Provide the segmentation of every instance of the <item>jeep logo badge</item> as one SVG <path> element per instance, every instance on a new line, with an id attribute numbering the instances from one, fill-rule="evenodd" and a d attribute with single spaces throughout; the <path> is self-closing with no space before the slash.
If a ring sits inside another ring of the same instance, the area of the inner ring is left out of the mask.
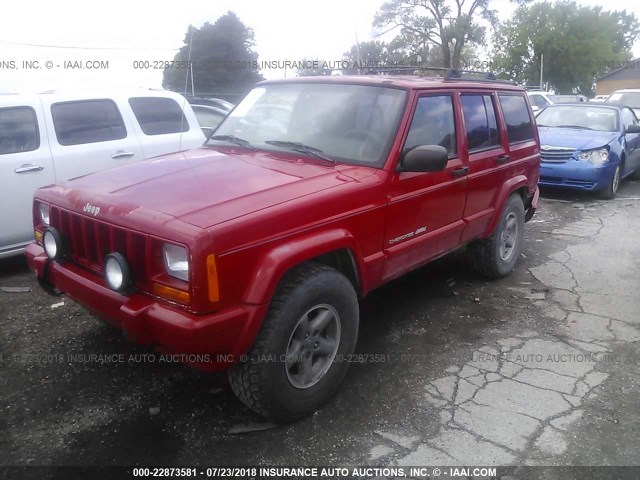
<path id="1" fill-rule="evenodd" d="M 83 211 L 86 213 L 96 216 L 98 215 L 100 211 L 100 207 L 98 207 L 94 206 L 89 203 L 88 203 L 83 207 Z"/>

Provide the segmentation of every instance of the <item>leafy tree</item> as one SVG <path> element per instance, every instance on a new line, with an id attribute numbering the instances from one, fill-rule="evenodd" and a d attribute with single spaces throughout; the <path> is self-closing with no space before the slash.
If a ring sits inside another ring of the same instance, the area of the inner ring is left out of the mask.
<path id="1" fill-rule="evenodd" d="M 382 30 L 381 34 L 396 30 L 398 34 L 392 43 L 397 48 L 403 49 L 407 54 L 418 55 L 424 59 L 428 58 L 433 46 L 440 52 L 440 61 L 438 66 L 460 68 L 465 47 L 469 45 L 481 45 L 485 43 L 486 28 L 478 23 L 481 18 L 493 25 L 497 23 L 496 11 L 490 8 L 490 0 L 390 0 L 381 7 L 374 20 L 374 26 Z"/>
<path id="2" fill-rule="evenodd" d="M 186 62 L 189 58 L 189 51 L 191 42 L 191 60 L 193 67 L 193 82 L 196 95 L 216 94 L 222 96 L 236 96 L 243 95 L 258 81 L 263 79 L 259 72 L 257 61 L 259 55 L 252 50 L 255 45 L 253 30 L 243 24 L 233 12 L 229 12 L 212 24 L 207 22 L 200 28 L 189 27 L 185 36 L 184 44 L 174 58 L 175 62 Z M 191 91 L 191 83 L 190 68 L 184 68 L 185 63 L 165 68 L 163 75 L 163 87 L 177 91 Z"/>
<path id="3" fill-rule="evenodd" d="M 638 22 L 634 15 L 623 11 L 603 11 L 601 7 L 579 7 L 574 1 L 557 3 L 542 2 L 530 6 L 520 5 L 512 18 L 497 28 L 494 38 L 494 60 L 497 70 L 504 76 L 526 84 L 538 84 L 540 77 L 540 58 L 544 56 L 543 79 L 555 90 L 561 93 L 580 93 L 588 96 L 592 95 L 595 78 L 603 74 L 618 61 L 629 59 L 631 49 L 640 31 Z"/>

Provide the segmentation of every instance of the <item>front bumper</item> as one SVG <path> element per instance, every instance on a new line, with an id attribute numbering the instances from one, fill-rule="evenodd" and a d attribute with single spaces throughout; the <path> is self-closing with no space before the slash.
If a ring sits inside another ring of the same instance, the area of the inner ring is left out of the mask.
<path id="1" fill-rule="evenodd" d="M 103 320 L 121 329 L 127 338 L 139 344 L 150 345 L 197 369 L 208 371 L 222 370 L 239 360 L 241 356 L 252 344 L 268 306 L 244 305 L 208 315 L 195 315 L 180 308 L 163 304 L 143 294 L 122 295 L 108 288 L 102 278 L 71 263 L 61 263 L 50 261 L 40 246 L 34 243 L 27 245 L 25 252 L 29 266 L 36 274 L 41 282 L 48 284 L 84 306 Z"/>
<path id="2" fill-rule="evenodd" d="M 541 162 L 541 167 L 539 185 L 543 186 L 567 188 L 591 191 L 595 191 L 604 188 L 610 183 L 613 176 L 616 164 L 608 162 L 601 166 L 595 166 L 589 162 L 576 160 L 572 159 L 562 163 Z"/>

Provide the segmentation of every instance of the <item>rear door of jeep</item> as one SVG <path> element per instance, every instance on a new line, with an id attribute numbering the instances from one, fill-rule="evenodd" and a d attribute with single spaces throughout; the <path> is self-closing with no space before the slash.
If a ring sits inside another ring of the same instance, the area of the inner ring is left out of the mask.
<path id="1" fill-rule="evenodd" d="M 510 170 L 507 139 L 502 124 L 496 92 L 491 88 L 462 91 L 459 95 L 465 134 L 461 156 L 469 163 L 467 200 L 463 215 L 466 225 L 462 240 L 465 242 L 481 235 L 485 232 L 494 215 L 498 196 L 504 183 L 510 176 Z"/>

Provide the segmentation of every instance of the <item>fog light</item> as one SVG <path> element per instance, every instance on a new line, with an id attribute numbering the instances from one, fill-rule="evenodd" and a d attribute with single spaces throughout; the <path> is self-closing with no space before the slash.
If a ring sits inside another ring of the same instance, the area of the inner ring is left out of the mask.
<path id="1" fill-rule="evenodd" d="M 111 289 L 118 292 L 126 291 L 132 285 L 132 276 L 126 259 L 119 253 L 115 252 L 107 255 L 104 264 L 104 274 L 106 282 Z"/>
<path id="2" fill-rule="evenodd" d="M 46 255 L 52 260 L 58 260 L 63 257 L 62 239 L 60 233 L 54 228 L 49 228 L 44 231 L 43 238 L 43 245 Z"/>

